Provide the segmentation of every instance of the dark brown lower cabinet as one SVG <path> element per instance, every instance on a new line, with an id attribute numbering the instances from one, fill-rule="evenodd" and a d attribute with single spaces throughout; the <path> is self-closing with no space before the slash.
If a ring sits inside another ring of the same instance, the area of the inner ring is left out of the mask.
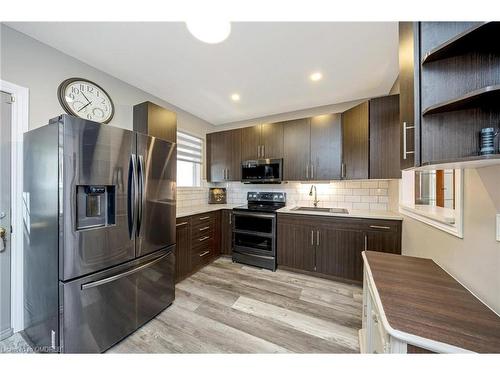
<path id="1" fill-rule="evenodd" d="M 220 210 L 212 212 L 189 216 L 177 219 L 176 238 L 176 282 L 180 281 L 189 276 L 218 257 L 221 252 L 221 221 Z"/>
<path id="2" fill-rule="evenodd" d="M 318 276 L 355 282 L 362 282 L 363 272 L 362 251 L 367 250 L 401 254 L 401 221 L 395 220 L 352 218 L 326 217 L 304 215 L 278 214 L 278 248 L 277 259 L 278 267 L 284 267 L 309 273 L 314 273 Z"/>
<path id="3" fill-rule="evenodd" d="M 221 210 L 221 245 L 220 247 L 222 255 L 232 255 L 232 210 Z"/>
<path id="4" fill-rule="evenodd" d="M 176 225 L 176 248 L 175 252 L 176 272 L 176 282 L 182 279 L 190 273 L 191 267 L 190 239 L 190 231 L 189 218 L 178 218 Z"/>
<path id="5" fill-rule="evenodd" d="M 286 218 L 278 219 L 277 232 L 277 254 L 278 264 L 295 269 L 299 269 L 307 271 L 314 271 L 315 263 L 314 230 L 312 226 L 304 225 L 297 220 Z"/>

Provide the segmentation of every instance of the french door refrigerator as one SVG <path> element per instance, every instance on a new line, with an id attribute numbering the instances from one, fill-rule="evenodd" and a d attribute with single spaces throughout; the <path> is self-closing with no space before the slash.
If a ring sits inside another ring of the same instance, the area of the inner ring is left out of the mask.
<path id="1" fill-rule="evenodd" d="M 36 351 L 55 351 L 71 353 L 102 352 L 131 333 L 171 304 L 174 299 L 174 268 L 176 189 L 176 151 L 175 144 L 142 134 L 62 114 L 47 125 L 27 132 L 24 137 L 24 307 L 25 332 Z"/>

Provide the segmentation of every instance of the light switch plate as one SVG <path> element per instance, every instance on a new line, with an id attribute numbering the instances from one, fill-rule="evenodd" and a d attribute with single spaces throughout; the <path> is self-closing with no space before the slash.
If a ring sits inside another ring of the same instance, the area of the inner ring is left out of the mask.
<path id="1" fill-rule="evenodd" d="M 496 217 L 496 240 L 499 241 L 500 241 L 500 214 L 497 214 Z"/>

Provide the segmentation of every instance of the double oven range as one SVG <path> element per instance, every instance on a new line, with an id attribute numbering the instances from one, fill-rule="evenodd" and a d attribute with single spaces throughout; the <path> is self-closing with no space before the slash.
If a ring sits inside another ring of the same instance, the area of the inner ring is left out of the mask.
<path id="1" fill-rule="evenodd" d="M 233 261 L 276 271 L 276 211 L 286 205 L 286 194 L 281 192 L 247 192 L 247 205 L 237 207 L 233 209 L 233 223 L 232 227 L 233 235 L 233 253 L 232 257 Z"/>

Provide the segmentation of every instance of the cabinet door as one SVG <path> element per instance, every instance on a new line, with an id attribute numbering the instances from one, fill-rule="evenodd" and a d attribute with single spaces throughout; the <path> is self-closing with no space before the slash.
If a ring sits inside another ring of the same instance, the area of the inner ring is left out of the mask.
<path id="1" fill-rule="evenodd" d="M 262 124 L 261 129 L 261 139 L 262 151 L 261 158 L 283 158 L 283 138 L 284 136 L 283 123 L 270 123 L 266 124 Z"/>
<path id="2" fill-rule="evenodd" d="M 310 119 L 299 119 L 290 121 L 283 122 L 284 132 L 284 159 L 283 164 L 284 172 L 283 179 L 290 181 L 301 181 L 309 179 L 310 159 Z"/>
<path id="3" fill-rule="evenodd" d="M 232 181 L 241 181 L 241 129 L 227 131 L 207 134 L 207 180 L 211 182 Z"/>
<path id="4" fill-rule="evenodd" d="M 224 181 L 226 177 L 227 161 L 229 156 L 228 149 L 226 144 L 227 140 L 226 132 L 219 132 L 207 134 L 207 181 L 216 182 Z"/>
<path id="5" fill-rule="evenodd" d="M 347 111 L 342 114 L 343 152 L 344 173 L 343 176 L 344 179 L 365 179 L 369 178 L 369 103 L 365 102 Z"/>
<path id="6" fill-rule="evenodd" d="M 262 158 L 261 153 L 261 125 L 255 125 L 257 126 L 247 127 L 241 129 L 241 159 L 242 161 L 259 159 Z"/>
<path id="7" fill-rule="evenodd" d="M 340 114 L 328 114 L 326 115 L 316 116 L 311 118 L 311 168 L 310 175 L 312 180 L 324 180 L 341 179 L 342 147 L 342 127 Z"/>
<path id="8" fill-rule="evenodd" d="M 312 226 L 294 224 L 284 221 L 278 219 L 278 234 L 277 243 L 278 247 L 277 256 L 277 260 L 278 266 L 285 266 L 300 270 L 314 271 L 315 261 L 314 230 Z"/>
<path id="9" fill-rule="evenodd" d="M 373 179 L 386 179 L 401 178 L 400 159 L 400 139 L 399 116 L 399 95 L 391 95 L 370 100 L 369 106 L 370 129 L 369 127 L 370 159 L 369 177 Z"/>
<path id="10" fill-rule="evenodd" d="M 321 273 L 337 277 L 351 280 L 362 281 L 363 261 L 362 263 L 363 239 L 363 234 L 360 230 L 350 229 L 330 229 L 323 226 L 319 230 L 319 234 L 317 239 L 316 262 L 316 270 Z"/>
<path id="11" fill-rule="evenodd" d="M 399 75 L 400 95 L 399 99 L 400 105 L 399 121 L 400 133 L 400 169 L 412 168 L 415 164 L 415 131 L 414 127 L 415 123 L 414 100 L 414 72 L 415 62 L 414 29 L 414 22 L 399 22 Z M 404 127 L 409 128 L 404 132 Z"/>
<path id="12" fill-rule="evenodd" d="M 226 132 L 226 144 L 228 148 L 227 154 L 228 158 L 226 161 L 227 168 L 228 170 L 226 179 L 229 181 L 241 181 L 241 140 L 242 142 L 241 133 L 241 129 L 235 129 Z"/>
<path id="13" fill-rule="evenodd" d="M 232 255 L 232 210 L 223 210 L 221 218 L 221 253 L 224 255 Z"/>
<path id="14" fill-rule="evenodd" d="M 382 231 L 368 231 L 364 233 L 365 239 L 364 238 L 365 244 L 364 249 L 370 251 L 375 251 L 398 254 L 401 254 L 401 239 L 400 234 L 396 232 Z"/>
<path id="15" fill-rule="evenodd" d="M 175 253 L 176 275 L 175 280 L 179 281 L 189 274 L 191 270 L 191 258 L 190 243 L 191 243 L 189 218 L 177 218 L 176 233 L 176 248 Z"/>

